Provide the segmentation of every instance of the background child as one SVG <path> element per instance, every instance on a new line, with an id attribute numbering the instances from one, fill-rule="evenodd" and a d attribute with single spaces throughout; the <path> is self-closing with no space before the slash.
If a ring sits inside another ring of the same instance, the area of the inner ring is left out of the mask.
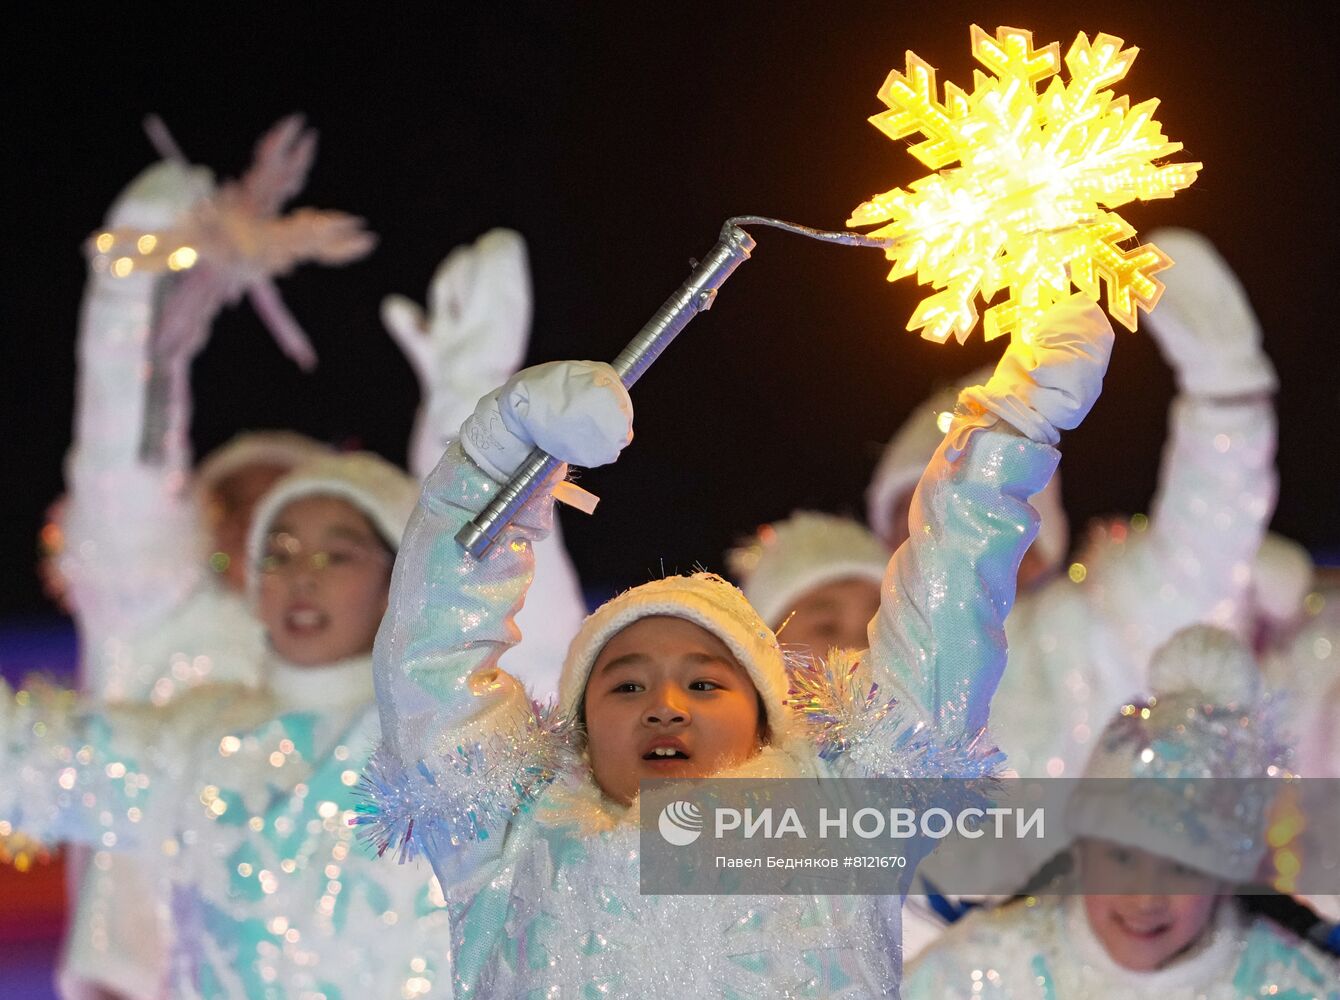
<path id="1" fill-rule="evenodd" d="M 354 848 L 348 823 L 356 777 L 379 736 L 369 660 L 373 638 L 385 607 L 391 563 L 417 488 L 411 479 L 374 455 L 353 454 L 319 459 L 282 478 L 256 511 L 249 545 L 250 589 L 270 646 L 257 691 L 233 685 L 203 685 L 163 708 L 112 705 L 81 714 L 29 692 L 0 700 L 0 766 L 15 778 L 0 789 L 0 816 L 18 830 L 133 853 L 143 867 L 167 868 L 172 884 L 171 995 L 213 997 L 323 994 L 328 997 L 428 995 L 437 967 L 429 944 L 445 933 L 444 916 L 427 871 L 375 864 Z"/>
<path id="2" fill-rule="evenodd" d="M 1179 389 L 1169 413 L 1169 436 L 1148 518 L 1119 521 L 1094 539 L 1075 560 L 1084 567 L 1080 582 L 1048 572 L 1021 586 L 1021 598 L 1006 623 L 1012 664 L 994 707 L 992 728 L 1016 773 L 1029 777 L 1077 777 L 1092 742 L 1113 711 L 1142 684 L 1143 670 L 1153 650 L 1179 629 L 1201 621 L 1227 626 L 1234 623 L 1249 584 L 1251 566 L 1273 509 L 1276 494 L 1274 368 L 1261 347 L 1261 329 L 1237 277 L 1206 239 L 1188 230 L 1161 229 L 1149 234 L 1177 263 L 1159 276 L 1166 286 L 1158 305 L 1144 321 L 1175 374 Z M 897 463 L 882 464 L 869 491 L 871 524 L 896 535 L 892 511 L 903 493 L 913 450 L 900 434 L 889 451 L 902 456 Z M 1039 554 L 1053 570 L 1063 563 L 1067 546 L 1059 494 L 1046 501 L 1035 497 L 1045 523 L 1038 536 L 1048 542 Z M 923 425 L 936 406 L 918 412 Z"/>
<path id="3" fill-rule="evenodd" d="M 1077 778 L 1098 732 L 1131 691 L 1139 690 L 1151 651 L 1180 628 L 1203 621 L 1229 626 L 1237 620 L 1247 594 L 1251 566 L 1273 508 L 1276 489 L 1273 366 L 1261 347 L 1261 331 L 1242 287 L 1214 248 L 1197 233 L 1166 229 L 1149 234 L 1178 263 L 1160 276 L 1166 287 L 1157 307 L 1144 321 L 1175 374 L 1180 390 L 1169 412 L 1169 434 L 1149 515 L 1114 521 L 1093 535 L 1068 574 L 1058 574 L 1068 544 L 1057 479 L 1034 502 L 1044 522 L 1033 548 L 1039 573 L 1020 575 L 1020 597 L 1006 623 L 1011 666 L 993 703 L 992 730 L 1014 773 L 1027 778 Z M 919 440 L 924 443 L 941 402 L 917 414 L 921 429 L 902 432 L 890 448 L 869 491 L 871 524 L 888 528 Z M 905 927 L 908 955 L 939 933 L 956 906 L 937 911 L 915 904 Z M 1019 887 L 1019 874 L 1013 865 L 1000 867 L 1001 883 L 983 888 L 1007 894 Z M 942 883 L 933 857 L 920 873 L 925 890 Z M 1023 856 L 1017 866 L 1037 869 L 1047 858 Z"/>
<path id="4" fill-rule="evenodd" d="M 797 511 L 788 518 L 765 525 L 749 539 L 728 554 L 728 565 L 750 603 L 788 649 L 821 657 L 831 649 L 859 650 L 867 646 L 866 628 L 878 610 L 881 584 L 890 552 L 872 532 L 852 519 L 817 512 Z"/>
<path id="5" fill-rule="evenodd" d="M 233 260 L 200 261 L 194 273 L 135 266 L 121 274 L 102 260 L 90 269 L 81 312 L 77 348 L 79 367 L 73 444 L 67 458 L 62 551 L 58 566 L 79 633 L 81 687 L 95 702 L 163 704 L 201 683 L 257 683 L 265 639 L 242 594 L 245 539 L 255 502 L 283 473 L 328 449 L 298 434 L 244 434 L 205 459 L 197 476 L 191 469 L 191 365 L 226 297 L 214 293 L 240 274 L 263 279 L 308 257 L 339 264 L 370 251 L 373 239 L 353 217 L 307 210 L 303 251 L 283 246 L 275 213 L 301 186 L 310 165 L 312 134 L 291 118 L 270 132 L 258 148 L 258 163 L 243 180 L 216 187 L 208 170 L 173 160 L 150 166 L 121 193 L 108 211 L 103 231 L 159 235 L 206 217 L 239 238 Z M 125 997 L 156 998 L 166 971 L 168 927 L 157 873 L 103 851 L 91 861 L 75 850 L 68 855 L 67 870 L 75 906 L 59 973 L 62 990 L 72 997 L 108 988 Z M 271 186 L 278 176 L 290 186 L 281 194 Z"/>
<path id="6" fill-rule="evenodd" d="M 327 263 L 363 255 L 373 244 L 356 219 L 309 210 L 288 219 L 271 218 L 306 176 L 316 134 L 288 118 L 262 139 L 254 168 L 241 180 L 216 189 L 207 171 L 170 160 L 149 168 L 120 195 L 108 213 L 104 230 L 154 234 L 224 220 L 240 244 L 226 261 L 204 259 L 186 274 L 139 268 L 119 277 L 106 266 L 91 267 L 79 332 L 80 380 L 61 563 L 80 633 L 85 690 L 105 702 L 165 704 L 201 682 L 263 684 L 266 633 L 242 591 L 248 570 L 246 547 L 255 505 L 283 474 L 330 449 L 292 431 L 242 433 L 191 469 L 191 365 L 225 299 L 217 290 L 293 266 L 287 238 Z M 423 395 L 409 454 L 417 474 L 425 476 L 441 449 L 443 421 L 454 433 L 482 391 L 513 371 L 525 349 L 532 313 L 525 244 L 517 233 L 498 229 L 452 252 L 433 276 L 430 315 L 397 296 L 387 302 L 386 322 L 419 377 Z M 71 864 L 78 890 L 60 978 L 67 994 L 95 983 L 128 997 L 156 997 L 165 975 L 171 925 L 158 871 L 138 872 L 135 859 L 103 851 L 85 871 Z M 533 610 L 548 629 L 566 629 L 550 648 L 551 655 L 585 614 L 572 565 L 557 538 Z M 552 665 L 550 675 L 532 678 L 525 664 L 516 664 L 519 675 L 553 689 Z M 537 626 L 537 647 L 545 647 L 545 631 Z"/>
<path id="7" fill-rule="evenodd" d="M 1247 916 L 1231 895 L 1234 885 L 1253 881 L 1266 849 L 1266 796 L 1250 794 L 1243 779 L 1265 780 L 1278 755 L 1253 656 L 1230 633 L 1203 625 L 1179 632 L 1156 653 L 1148 671 L 1154 696 L 1115 716 L 1101 734 L 1083 777 L 1108 780 L 1081 785 L 1070 802 L 1066 823 L 1076 838 L 1077 877 L 1068 892 L 1091 890 L 1082 895 L 1046 896 L 968 915 L 911 964 L 903 992 L 906 998 L 1006 997 L 1057 1000 L 1103 996 L 1173 1000 L 1177 998 L 1340 997 L 1340 964 L 1265 918 Z M 1161 779 L 1171 779 L 1178 792 L 1160 795 L 1150 789 Z M 1178 779 L 1195 777 L 1198 784 L 1176 784 Z"/>
<path id="8" fill-rule="evenodd" d="M 1105 316 L 1094 306 L 1075 299 L 1057 308 L 1025 367 L 1013 346 L 995 378 L 963 394 L 961 415 L 929 467 L 911 509 L 919 531 L 892 558 L 862 667 L 900 706 L 889 714 L 852 712 L 844 751 L 830 765 L 788 707 L 786 667 L 775 637 L 739 591 L 712 575 L 668 578 L 626 591 L 588 617 L 569 649 L 559 687 L 558 720 L 536 714 L 518 683 L 496 666 L 501 653 L 519 638 L 513 620 L 531 578 L 533 541 L 546 531 L 552 503 L 542 491 L 483 559 L 472 560 L 453 538 L 536 443 L 564 460 L 587 466 L 612 461 L 631 436 L 631 406 L 612 369 L 574 361 L 529 369 L 482 402 L 429 482 L 408 530 L 375 654 L 385 742 L 370 776 L 375 801 L 367 818 L 384 848 L 428 854 L 449 894 L 454 974 L 458 992 L 493 996 L 592 991 L 610 995 L 885 995 L 896 992 L 900 971 L 897 897 L 654 896 L 638 891 L 638 802 L 639 780 L 667 776 L 973 776 L 991 768 L 996 756 L 980 741 L 990 699 L 1004 663 L 1002 621 L 1013 597 L 1015 573 L 1037 523 L 1024 499 L 1041 489 L 1054 468 L 1059 427 L 1075 427 L 1096 398 L 1113 337 Z M 582 722 L 581 755 L 565 781 L 550 780 L 562 766 L 565 728 Z"/>

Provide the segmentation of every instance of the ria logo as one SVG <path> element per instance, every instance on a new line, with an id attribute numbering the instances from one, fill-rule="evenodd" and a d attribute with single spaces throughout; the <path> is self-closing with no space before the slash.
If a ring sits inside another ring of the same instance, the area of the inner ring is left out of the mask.
<path id="1" fill-rule="evenodd" d="M 687 846 L 697 840 L 702 833 L 703 821 L 701 810 L 695 804 L 681 800 L 677 800 L 664 807 L 659 818 L 659 830 L 663 838 L 672 845 L 679 847 Z"/>

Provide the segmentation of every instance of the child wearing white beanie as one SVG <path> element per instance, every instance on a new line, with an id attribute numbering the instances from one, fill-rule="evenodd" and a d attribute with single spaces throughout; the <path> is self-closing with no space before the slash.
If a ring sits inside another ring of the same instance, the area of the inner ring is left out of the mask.
<path id="1" fill-rule="evenodd" d="M 264 684 L 266 632 L 245 595 L 248 539 L 257 503 L 282 475 L 332 449 L 298 433 L 255 430 L 238 435 L 191 468 L 191 365 L 223 303 L 295 264 L 305 253 L 329 264 L 355 259 L 370 250 L 374 241 L 351 216 L 311 210 L 286 218 L 275 217 L 292 191 L 269 190 L 277 177 L 290 185 L 310 167 L 315 134 L 293 116 L 271 130 L 257 148 L 257 166 L 242 179 L 216 187 L 209 171 L 172 160 L 150 166 L 117 197 L 93 249 L 115 234 L 130 246 L 169 246 L 169 235 L 203 229 L 216 237 L 219 218 L 237 239 L 229 254 L 201 256 L 193 268 L 177 272 L 128 256 L 129 274 L 94 256 L 81 312 L 75 441 L 67 461 L 68 495 L 61 522 L 62 550 L 54 562 L 79 629 L 81 692 L 95 702 L 165 706 L 199 684 Z M 515 369 L 524 351 L 532 312 L 524 240 L 513 231 L 497 230 L 453 251 L 434 276 L 429 313 L 396 296 L 385 308 L 388 327 L 418 374 L 423 393 L 409 458 L 416 477 L 426 476 L 440 455 L 445 427 L 453 435 L 481 392 Z M 156 861 L 144 872 L 130 856 L 106 854 L 86 866 L 74 850 L 67 854 L 67 872 L 79 888 L 62 958 L 61 989 L 72 997 L 100 989 L 149 1000 L 161 995 L 171 935 Z M 559 650 L 585 613 L 574 570 L 557 537 L 527 617 L 558 634 L 547 646 Z M 512 666 L 543 691 L 556 686 L 552 663 L 542 675 L 519 661 Z M 543 628 L 537 627 L 535 649 L 545 648 Z M 275 299 L 265 315 L 284 315 Z"/>
<path id="2" fill-rule="evenodd" d="M 358 220 L 335 213 L 309 213 L 326 225 L 310 234 L 304 251 L 270 246 L 286 229 L 257 205 L 273 195 L 255 183 L 252 202 L 233 198 L 227 211 L 214 212 L 239 182 L 217 186 L 208 170 L 172 160 L 148 167 L 116 197 L 94 248 L 99 254 L 114 233 L 138 246 L 170 247 L 168 234 L 224 213 L 242 241 L 232 265 L 202 258 L 195 269 L 177 272 L 131 257 L 93 257 L 80 314 L 74 440 L 66 461 L 66 496 L 60 525 L 61 551 L 54 561 L 80 637 L 80 691 L 92 701 L 165 705 L 200 684 L 256 684 L 266 642 L 243 596 L 245 536 L 255 501 L 279 476 L 329 448 L 298 434 L 270 432 L 243 434 L 192 468 L 190 367 L 227 295 L 213 294 L 237 271 L 259 282 L 308 258 L 338 264 L 364 255 L 374 242 Z M 79 887 L 58 973 L 62 994 L 72 999 L 109 989 L 124 997 L 151 1000 L 160 995 L 170 930 L 155 914 L 157 872 L 105 853 L 89 864 L 78 850 L 66 853 L 67 879 Z M 265 176 L 301 181 L 311 161 L 310 134 L 290 119 L 271 132 L 261 148 Z M 252 239 L 265 226 L 268 238 Z"/>
<path id="3" fill-rule="evenodd" d="M 869 529 L 852 519 L 818 512 L 797 511 L 788 518 L 764 525 L 752 536 L 728 554 L 728 565 L 750 603 L 788 649 L 800 654 L 825 655 L 832 649 L 860 650 L 867 645 L 866 628 L 878 610 L 881 584 L 890 552 Z"/>
<path id="4" fill-rule="evenodd" d="M 448 975 L 432 944 L 448 931 L 441 898 L 426 869 L 378 864 L 357 849 L 349 824 L 355 805 L 353 785 L 379 738 L 370 653 L 387 600 L 392 562 L 418 490 L 413 480 L 377 456 L 358 453 L 319 458 L 282 478 L 258 506 L 249 538 L 247 589 L 270 645 L 257 690 L 218 684 L 200 686 L 165 707 L 115 706 L 77 710 L 29 692 L 0 691 L 0 767 L 14 778 L 0 787 L 0 821 L 49 841 L 65 840 L 130 855 L 144 871 L 161 871 L 171 880 L 171 962 L 168 982 L 137 983 L 137 988 L 178 997 L 433 995 L 434 978 Z"/>
<path id="5" fill-rule="evenodd" d="M 1261 347 L 1261 330 L 1238 279 L 1204 236 L 1184 230 L 1162 230 L 1149 234 L 1177 263 L 1159 276 L 1166 286 L 1157 306 L 1144 321 L 1178 380 L 1179 392 L 1172 404 L 1157 493 L 1147 515 L 1109 522 L 1079 554 L 1069 574 L 1052 576 L 1038 587 L 1023 589 L 1005 625 L 1011 663 L 992 706 L 992 731 L 1015 774 L 1027 778 L 1076 778 L 1106 720 L 1133 691 L 1142 689 L 1144 669 L 1154 649 L 1180 629 L 1202 621 L 1227 626 L 1237 621 L 1248 592 L 1251 566 L 1269 521 L 1276 493 L 1273 367 Z M 936 915 L 922 913 L 917 942 L 930 940 L 944 924 Z M 1005 871 L 993 891 L 1007 893 L 1017 888 L 1018 873 Z M 935 885 L 937 859 L 933 856 L 920 874 Z M 1039 866 L 1048 859 L 1038 856 L 1022 862 Z"/>
<path id="6" fill-rule="evenodd" d="M 890 560 L 862 669 L 899 707 L 890 713 L 863 713 L 863 691 L 846 704 L 843 746 L 823 751 L 790 701 L 784 656 L 772 631 L 739 591 L 711 574 L 664 579 L 624 592 L 586 619 L 564 662 L 557 713 L 537 712 L 518 683 L 497 665 L 501 653 L 520 638 L 512 621 L 533 572 L 533 547 L 553 516 L 547 489 L 539 492 L 483 559 L 473 560 L 454 539 L 535 445 L 575 465 L 610 463 L 631 437 L 631 405 L 612 368 L 572 361 L 526 370 L 482 402 L 430 480 L 408 529 L 374 654 L 385 741 L 369 774 L 371 801 L 363 818 L 384 851 L 430 857 L 449 898 L 453 979 L 459 996 L 896 996 L 900 974 L 897 897 L 657 896 L 638 891 L 639 786 L 642 779 L 724 776 L 978 776 L 996 766 L 981 734 L 1004 659 L 1002 620 L 1012 601 L 1016 568 L 1037 524 L 1026 502 L 1052 474 L 1058 429 L 1076 426 L 1096 398 L 1112 341 L 1111 328 L 1099 309 L 1076 299 L 1057 308 L 1032 350 L 1033 366 L 1003 366 L 987 385 L 964 395 L 954 425 L 924 475 L 911 511 L 919 530 Z M 809 677 L 814 686 L 853 666 L 850 657 Z"/>
<path id="7" fill-rule="evenodd" d="M 1112 996 L 1142 1000 L 1240 1000 L 1268 996 L 1340 998 L 1340 962 L 1262 916 L 1251 917 L 1230 894 L 1235 886 L 1253 882 L 1266 852 L 1267 782 L 1282 758 L 1251 652 L 1229 633 L 1206 625 L 1180 631 L 1156 652 L 1148 670 L 1152 696 L 1123 707 L 1104 728 L 1067 810 L 1066 827 L 1074 838 L 1075 873 L 1046 891 L 1072 893 L 1029 898 L 965 917 L 909 965 L 905 998 L 995 998 L 1051 1000 Z"/>

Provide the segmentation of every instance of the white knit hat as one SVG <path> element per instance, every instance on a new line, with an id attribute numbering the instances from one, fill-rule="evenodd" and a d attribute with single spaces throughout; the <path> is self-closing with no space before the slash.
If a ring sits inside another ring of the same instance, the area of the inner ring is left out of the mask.
<path id="1" fill-rule="evenodd" d="M 418 499 L 419 484 L 402 470 L 379 456 L 366 451 L 322 456 L 299 466 L 278 481 L 259 503 L 253 517 L 248 540 L 247 590 L 254 596 L 259 581 L 258 572 L 265 551 L 266 539 L 275 518 L 287 504 L 306 497 L 331 496 L 348 502 L 367 517 L 379 535 L 393 552 L 397 551 L 406 526 Z"/>
<path id="2" fill-rule="evenodd" d="M 886 447 L 866 490 L 867 522 L 880 539 L 891 539 L 893 508 L 900 495 L 910 494 L 947 432 L 960 393 L 965 387 L 986 383 L 994 369 L 985 367 L 968 374 L 962 381 L 938 390 L 914 409 Z M 1042 491 L 1029 499 L 1039 514 L 1041 523 L 1033 548 L 1043 559 L 1048 569 L 1057 568 L 1064 558 L 1069 545 L 1069 529 L 1060 491 L 1060 472 L 1054 474 Z"/>
<path id="3" fill-rule="evenodd" d="M 676 617 L 697 624 L 721 640 L 744 668 L 762 699 L 773 744 L 784 742 L 793 721 L 784 703 L 788 692 L 787 670 L 778 640 L 738 588 L 715 574 L 700 573 L 689 576 L 670 576 L 628 590 L 611 599 L 587 617 L 571 643 L 559 678 L 558 707 L 562 717 L 576 718 L 581 706 L 590 672 L 603 647 L 620 631 L 642 618 L 658 616 Z"/>
<path id="4" fill-rule="evenodd" d="M 881 583 L 891 553 L 868 528 L 849 518 L 811 511 L 797 511 L 788 518 L 764 526 L 742 545 L 728 553 L 727 560 L 745 595 L 763 620 L 775 628 L 789 613 L 797 599 L 814 588 L 842 579 L 855 578 Z"/>
<path id="5" fill-rule="evenodd" d="M 334 450 L 321 442 L 296 432 L 275 430 L 242 432 L 213 450 L 198 463 L 194 473 L 194 483 L 198 492 L 207 493 L 228 477 L 250 465 L 264 465 L 275 466 L 289 470 L 324 455 L 334 454 Z"/>
<path id="6" fill-rule="evenodd" d="M 1249 650 L 1227 630 L 1199 624 L 1178 632 L 1152 655 L 1148 682 L 1154 694 L 1148 700 L 1124 706 L 1105 729 L 1068 804 L 1066 820 L 1070 833 L 1140 848 L 1233 883 L 1252 879 L 1266 851 L 1266 817 L 1272 795 L 1267 780 L 1284 757 L 1275 741 L 1256 661 Z"/>

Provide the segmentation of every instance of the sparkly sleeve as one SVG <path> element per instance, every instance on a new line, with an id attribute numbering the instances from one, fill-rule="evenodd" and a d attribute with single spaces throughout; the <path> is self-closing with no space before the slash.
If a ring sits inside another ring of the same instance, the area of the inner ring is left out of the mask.
<path id="1" fill-rule="evenodd" d="M 562 742 L 517 680 L 498 667 L 499 657 L 521 637 L 514 620 L 532 579 L 534 543 L 547 535 L 553 511 L 549 490 L 542 489 L 486 556 L 476 561 L 455 540 L 456 533 L 499 489 L 453 443 L 429 479 L 404 537 L 392 579 L 389 607 L 374 645 L 374 668 L 384 741 L 365 774 L 366 805 L 359 820 L 379 852 L 390 848 L 405 858 L 424 853 L 436 864 L 462 842 L 486 839 L 498 830 L 552 773 L 551 756 Z"/>
<path id="2" fill-rule="evenodd" d="M 153 370 L 149 352 L 156 307 L 168 279 L 141 273 L 119 278 L 95 272 L 89 278 L 80 319 L 74 444 L 67 458 L 66 483 L 69 496 L 61 570 L 68 579 L 85 650 L 85 688 L 100 697 L 133 698 L 146 694 L 135 678 L 117 676 L 107 647 L 158 623 L 200 584 L 205 564 L 198 512 L 189 494 L 189 379 L 185 370 Z"/>
<path id="3" fill-rule="evenodd" d="M 1274 507 L 1277 489 L 1275 413 L 1269 397 L 1232 403 L 1186 395 L 1174 399 L 1157 489 L 1145 537 L 1136 537 L 1134 558 L 1113 560 L 1111 572 L 1127 574 L 1127 579 L 1100 582 L 1125 591 L 1125 604 L 1136 625 L 1156 628 L 1160 634 L 1147 636 L 1151 649 L 1183 626 L 1205 620 L 1227 625 L 1232 622 L 1249 581 L 1250 567 Z"/>
<path id="4" fill-rule="evenodd" d="M 0 681 L 0 784 L 0 822 L 43 841 L 82 843 L 108 849 L 129 849 L 160 844 L 174 832 L 177 811 L 191 778 L 193 751 L 202 732 L 221 708 L 213 692 L 184 697 L 166 708 L 147 706 L 110 706 L 96 710 L 79 710 L 71 692 L 41 686 L 13 693 Z"/>
<path id="5" fill-rule="evenodd" d="M 950 436 L 937 450 L 915 490 L 909 515 L 910 537 L 895 553 L 886 572 L 880 609 L 869 630 L 872 680 L 912 699 L 921 727 L 929 726 L 939 746 L 961 746 L 974 740 L 986 724 L 989 704 L 1007 661 L 1004 622 L 1014 600 L 1018 564 L 1037 531 L 1038 516 L 1026 499 L 1043 488 L 1060 459 L 1056 450 L 999 427 L 973 431 L 963 452 L 951 461 L 948 451 Z"/>

